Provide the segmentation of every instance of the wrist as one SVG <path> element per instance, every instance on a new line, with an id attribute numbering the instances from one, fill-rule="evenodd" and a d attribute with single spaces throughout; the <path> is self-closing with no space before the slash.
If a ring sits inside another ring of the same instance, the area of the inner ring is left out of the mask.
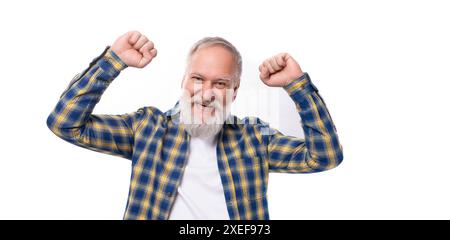
<path id="1" fill-rule="evenodd" d="M 302 72 L 300 76 L 291 81 L 283 87 L 289 94 L 291 94 L 295 92 L 303 90 L 305 87 L 310 81 L 310 79 L 308 73 L 304 72 Z"/>
<path id="2" fill-rule="evenodd" d="M 304 73 L 303 71 L 298 72 L 300 73 L 293 75 L 296 76 L 289 79 L 291 80 L 287 81 L 287 83 L 282 87 L 285 87 L 293 82 L 298 79 L 302 77 L 303 77 Z"/>
<path id="3" fill-rule="evenodd" d="M 128 66 L 117 54 L 111 47 L 108 47 L 108 49 L 104 56 L 105 60 L 107 61 L 113 66 L 114 70 L 119 71 L 121 71 L 128 67 Z"/>

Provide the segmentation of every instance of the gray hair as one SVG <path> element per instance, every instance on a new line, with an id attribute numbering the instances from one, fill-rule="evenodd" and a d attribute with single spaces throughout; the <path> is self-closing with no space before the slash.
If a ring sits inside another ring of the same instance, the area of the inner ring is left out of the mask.
<path id="1" fill-rule="evenodd" d="M 188 65 L 193 54 L 198 50 L 203 47 L 215 46 L 219 46 L 223 47 L 229 51 L 233 55 L 236 66 L 237 71 L 236 72 L 236 78 L 239 82 L 242 72 L 242 60 L 241 55 L 235 46 L 225 39 L 220 37 L 205 37 L 196 42 L 191 48 L 188 55 L 187 61 Z"/>

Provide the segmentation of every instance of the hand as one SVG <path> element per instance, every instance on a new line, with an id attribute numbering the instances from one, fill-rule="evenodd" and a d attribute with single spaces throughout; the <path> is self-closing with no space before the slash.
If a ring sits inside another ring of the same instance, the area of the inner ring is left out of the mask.
<path id="1" fill-rule="evenodd" d="M 128 66 L 133 67 L 142 68 L 149 64 L 152 60 L 157 55 L 157 51 L 154 47 L 153 42 L 148 40 L 146 36 L 137 31 L 130 31 L 123 35 L 118 38 L 111 47 L 111 50 L 118 55 L 121 60 Z"/>
<path id="2" fill-rule="evenodd" d="M 259 67 L 260 75 L 260 79 L 267 85 L 271 87 L 284 87 L 292 81 L 302 76 L 303 72 L 300 67 L 298 63 L 287 53 L 280 53 L 270 58 L 265 60 Z"/>

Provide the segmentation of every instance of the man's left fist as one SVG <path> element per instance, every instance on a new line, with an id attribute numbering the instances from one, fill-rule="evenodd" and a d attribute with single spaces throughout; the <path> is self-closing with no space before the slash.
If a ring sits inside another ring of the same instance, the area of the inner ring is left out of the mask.
<path id="1" fill-rule="evenodd" d="M 259 67 L 260 75 L 260 79 L 267 85 L 271 87 L 284 87 L 292 81 L 302 76 L 303 72 L 300 67 L 298 63 L 287 53 L 280 53 L 270 58 L 265 60 Z"/>

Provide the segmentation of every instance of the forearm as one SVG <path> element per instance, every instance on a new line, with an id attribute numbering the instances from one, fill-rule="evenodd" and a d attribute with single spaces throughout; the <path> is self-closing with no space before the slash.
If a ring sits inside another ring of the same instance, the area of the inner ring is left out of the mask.
<path id="1" fill-rule="evenodd" d="M 295 103 L 298 111 L 302 120 L 302 124 L 305 137 L 302 151 L 297 153 L 313 171 L 320 171 L 333 168 L 340 164 L 343 159 L 343 155 L 342 148 L 339 141 L 336 129 L 328 110 L 316 87 L 312 83 L 307 72 L 301 78 L 297 79 L 284 87 Z"/>
<path id="2" fill-rule="evenodd" d="M 119 74 L 126 66 L 111 50 L 107 49 L 100 57 L 95 60 L 87 70 L 79 78 L 75 79 L 61 96 L 56 106 L 47 119 L 47 125 L 57 136 L 68 138 L 75 138 L 79 136 L 81 127 L 84 126 L 90 117 L 95 106 L 99 101 L 103 93 L 109 85 Z"/>

